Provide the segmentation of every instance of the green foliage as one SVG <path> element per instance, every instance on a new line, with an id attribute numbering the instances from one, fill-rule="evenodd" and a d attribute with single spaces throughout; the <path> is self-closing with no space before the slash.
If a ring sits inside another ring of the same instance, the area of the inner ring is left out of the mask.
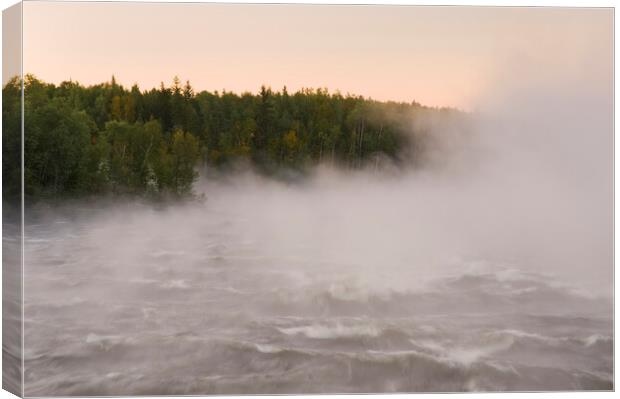
<path id="1" fill-rule="evenodd" d="M 381 155 L 400 163 L 404 148 L 420 148 L 411 129 L 411 115 L 425 108 L 415 103 L 384 103 L 349 95 L 331 94 L 325 89 L 303 89 L 290 95 L 285 87 L 280 93 L 263 86 L 257 95 L 225 92 L 195 92 L 188 81 L 183 86 L 176 76 L 170 87 L 142 91 L 135 85 L 129 89 L 117 84 L 114 78 L 110 82 L 87 87 L 74 82 L 64 82 L 58 85 L 45 83 L 30 75 L 25 78 L 25 186 L 27 195 L 34 197 L 107 193 L 158 196 L 186 196 L 191 194 L 198 167 L 221 168 L 241 160 L 249 161 L 262 173 L 274 173 L 283 168 L 301 170 L 322 162 L 345 168 L 359 168 Z M 3 167 L 5 195 L 18 195 L 20 188 L 20 113 L 21 81 L 13 79 L 3 87 Z"/>
<path id="2" fill-rule="evenodd" d="M 33 107 L 27 99 L 25 103 L 25 120 L 24 157 L 26 166 L 24 179 L 26 195 L 56 195 L 62 193 L 78 193 L 87 190 L 88 173 L 87 166 L 88 162 L 86 150 L 90 147 L 91 134 L 94 130 L 94 124 L 85 112 L 71 108 L 66 102 L 59 98 L 55 98 L 41 106 Z"/>
<path id="3" fill-rule="evenodd" d="M 3 198 L 11 199 L 20 197 L 21 191 L 21 171 L 19 166 L 21 165 L 21 81 L 17 78 L 13 78 L 4 86 L 2 95 L 3 99 L 2 116 L 2 150 L 3 162 L 2 166 L 3 180 Z"/>
<path id="4" fill-rule="evenodd" d="M 194 136 L 181 130 L 176 130 L 173 135 L 171 149 L 172 181 L 172 186 L 176 194 L 181 195 L 188 195 L 191 191 L 192 185 L 197 177 L 195 166 L 198 159 L 199 151 L 199 142 Z"/>

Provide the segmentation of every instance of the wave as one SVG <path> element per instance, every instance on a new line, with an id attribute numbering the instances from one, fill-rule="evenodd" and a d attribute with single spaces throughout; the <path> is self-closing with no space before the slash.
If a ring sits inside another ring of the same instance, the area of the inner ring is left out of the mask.
<path id="1" fill-rule="evenodd" d="M 338 323 L 331 325 L 322 325 L 318 324 L 306 326 L 283 328 L 277 329 L 284 334 L 289 335 L 296 335 L 300 334 L 308 338 L 319 339 L 330 339 L 348 337 L 376 337 L 380 335 L 382 331 L 378 328 L 372 325 L 357 325 L 349 326 Z"/>
<path id="2" fill-rule="evenodd" d="M 605 344 L 612 343 L 614 339 L 610 336 L 603 335 L 599 334 L 593 334 L 583 339 L 583 342 L 586 347 L 590 347 L 595 346 L 595 345 L 600 343 Z"/>
<path id="3" fill-rule="evenodd" d="M 612 313 L 612 303 L 611 299 L 585 295 L 574 287 L 551 280 L 548 276 L 508 269 L 495 272 L 464 272 L 460 274 L 438 278 L 431 281 L 425 286 L 414 289 L 393 289 L 388 286 L 371 286 L 359 283 L 354 277 L 330 282 L 322 279 L 313 280 L 309 279 L 298 284 L 277 287 L 263 297 L 262 304 L 266 307 L 272 307 L 282 314 L 342 316 L 366 315 L 376 317 L 388 317 L 433 314 L 496 313 L 511 313 L 610 317 Z"/>
<path id="4" fill-rule="evenodd" d="M 39 375 L 38 380 L 29 382 L 29 396 L 45 391 L 60 395 L 85 395 L 98 389 L 104 389 L 98 394 L 167 394 L 172 385 L 178 395 L 181 375 L 186 394 L 296 393 L 427 392 L 602 389 L 613 388 L 613 377 L 608 373 L 583 368 L 553 367 L 511 362 L 501 355 L 512 348 L 521 339 L 545 342 L 551 337 L 521 331 L 501 330 L 481 336 L 477 344 L 459 342 L 451 338 L 413 338 L 408 347 L 400 349 L 357 349 L 346 350 L 328 346 L 305 347 L 298 337 L 327 341 L 360 337 L 378 338 L 391 330 L 383 325 L 368 329 L 358 326 L 333 323 L 328 325 L 310 324 L 282 328 L 285 341 L 269 335 L 256 341 L 242 337 L 203 335 L 192 333 L 122 335 L 90 333 L 72 347 L 58 348 L 46 354 L 27 359 L 27 368 L 45 363 L 56 371 Z M 84 363 L 95 359 L 97 366 L 89 372 L 100 370 L 99 374 L 83 375 Z M 104 375 L 113 378 L 116 383 L 100 385 Z M 136 362 L 146 355 L 150 362 Z M 65 375 L 64 383 L 57 379 L 57 375 Z M 150 364 L 158 364 L 158 371 L 153 370 Z M 124 368 L 131 368 L 132 373 L 122 372 Z M 288 322 L 304 322 L 297 318 Z M 413 335 L 425 329 L 414 330 Z"/>
<path id="5" fill-rule="evenodd" d="M 509 336 L 504 339 L 497 340 L 480 345 L 461 346 L 459 345 L 448 347 L 444 347 L 441 343 L 431 340 L 409 340 L 413 345 L 424 349 L 431 353 L 435 354 L 440 359 L 445 360 L 451 363 L 460 365 L 469 366 L 498 352 L 509 349 L 514 342 Z"/>

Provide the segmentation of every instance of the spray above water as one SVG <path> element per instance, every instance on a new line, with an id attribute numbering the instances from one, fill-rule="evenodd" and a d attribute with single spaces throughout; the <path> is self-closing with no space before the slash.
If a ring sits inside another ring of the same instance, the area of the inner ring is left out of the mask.
<path id="1" fill-rule="evenodd" d="M 465 131 L 441 120 L 412 119 L 412 124 L 425 123 L 434 136 L 423 165 L 349 171 L 320 166 L 305 178 L 292 183 L 274 180 L 248 171 L 217 178 L 202 178 L 195 187 L 207 200 L 159 207 L 132 202 L 36 209 L 26 227 L 26 315 L 27 369 L 26 394 L 144 394 L 273 393 L 503 390 L 610 389 L 612 385 L 611 252 L 610 124 L 603 105 L 591 104 L 577 115 L 569 98 L 559 114 L 524 108 L 513 114 L 469 114 Z"/>
<path id="2" fill-rule="evenodd" d="M 612 270 L 612 125 L 611 64 L 585 61 L 591 54 L 581 48 L 583 61 L 553 70 L 531 54 L 500 69 L 478 101 L 480 108 L 466 113 L 421 109 L 408 118 L 414 145 L 392 158 L 370 158 L 364 167 L 352 171 L 324 161 L 305 176 L 278 180 L 247 169 L 222 175 L 203 173 L 193 190 L 207 199 L 159 206 L 132 201 L 32 207 L 26 226 L 25 298 L 26 395 L 80 395 L 404 392 L 432 391 L 612 389 Z"/>

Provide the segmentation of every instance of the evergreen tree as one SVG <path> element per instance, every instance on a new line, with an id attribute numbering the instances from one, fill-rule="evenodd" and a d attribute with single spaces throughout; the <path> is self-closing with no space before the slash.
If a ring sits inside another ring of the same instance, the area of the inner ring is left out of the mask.
<path id="1" fill-rule="evenodd" d="M 25 131 L 25 191 L 30 198 L 110 192 L 141 195 L 190 195 L 198 166 L 206 162 L 210 167 L 222 168 L 241 159 L 249 160 L 262 173 L 276 173 L 282 168 L 302 171 L 321 162 L 348 168 L 360 168 L 368 164 L 377 169 L 380 158 L 399 163 L 406 154 L 414 164 L 424 159 L 423 154 L 432 141 L 431 133 L 423 129 L 413 130 L 412 119 L 431 116 L 453 121 L 453 125 L 467 127 L 465 114 L 453 110 L 425 108 L 416 103 L 378 102 L 351 95 L 331 94 L 325 89 L 303 89 L 290 95 L 285 86 L 280 93 L 262 85 L 258 94 L 222 92 L 196 92 L 188 80 L 182 87 L 177 76 L 170 85 L 142 92 L 136 84 L 127 90 L 112 77 L 110 82 L 86 87 L 70 80 L 57 85 L 45 83 L 28 74 L 24 79 L 26 120 Z M 20 156 L 21 126 L 21 81 L 15 77 L 3 87 L 3 157 L 4 195 L 18 196 L 21 190 Z"/>

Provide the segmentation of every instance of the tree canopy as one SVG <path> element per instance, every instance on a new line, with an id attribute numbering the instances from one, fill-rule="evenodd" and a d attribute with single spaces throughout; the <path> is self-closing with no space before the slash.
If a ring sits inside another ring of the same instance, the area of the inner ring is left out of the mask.
<path id="1" fill-rule="evenodd" d="M 263 85 L 257 94 L 203 91 L 196 93 L 189 82 L 182 84 L 176 76 L 171 85 L 143 91 L 136 85 L 126 89 L 113 78 L 108 82 L 87 87 L 70 80 L 57 85 L 43 82 L 28 74 L 24 80 L 25 194 L 35 198 L 107 193 L 163 196 L 188 196 L 200 170 L 222 169 L 239 162 L 246 162 L 264 174 L 275 174 L 283 170 L 304 171 L 320 163 L 351 169 L 388 159 L 395 163 L 402 162 L 404 156 L 416 158 L 422 135 L 414 131 L 410 116 L 421 110 L 436 112 L 457 112 L 444 109 L 430 109 L 415 103 L 379 102 L 359 96 L 329 93 L 327 89 L 303 89 L 290 95 L 285 87 L 279 92 Z M 3 87 L 3 189 L 5 195 L 18 195 L 20 190 L 20 115 L 21 81 L 15 77 Z"/>

